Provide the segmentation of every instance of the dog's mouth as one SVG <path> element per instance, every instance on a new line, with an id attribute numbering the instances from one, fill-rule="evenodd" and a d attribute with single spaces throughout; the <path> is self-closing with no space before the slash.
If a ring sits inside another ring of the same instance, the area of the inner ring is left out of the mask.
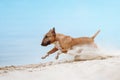
<path id="1" fill-rule="evenodd" d="M 45 43 L 42 42 L 41 45 L 44 46 L 50 45 L 51 43 L 52 42 L 48 41 Z"/>

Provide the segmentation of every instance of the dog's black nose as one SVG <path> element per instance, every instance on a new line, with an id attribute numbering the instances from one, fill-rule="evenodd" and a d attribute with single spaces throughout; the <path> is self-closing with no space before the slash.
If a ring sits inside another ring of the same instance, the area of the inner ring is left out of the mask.
<path id="1" fill-rule="evenodd" d="M 42 46 L 43 46 L 43 43 L 39 44 Z"/>
<path id="2" fill-rule="evenodd" d="M 42 43 L 41 42 L 41 46 L 48 46 L 46 44 Z"/>

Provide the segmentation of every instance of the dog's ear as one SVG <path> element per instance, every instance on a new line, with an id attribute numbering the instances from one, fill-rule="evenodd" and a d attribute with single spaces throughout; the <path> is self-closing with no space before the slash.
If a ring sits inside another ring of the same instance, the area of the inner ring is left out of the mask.
<path id="1" fill-rule="evenodd" d="M 55 27 L 53 27 L 52 31 L 55 35 L 56 34 L 55 29 Z"/>
<path id="2" fill-rule="evenodd" d="M 53 31 L 55 31 L 55 27 L 53 27 Z"/>

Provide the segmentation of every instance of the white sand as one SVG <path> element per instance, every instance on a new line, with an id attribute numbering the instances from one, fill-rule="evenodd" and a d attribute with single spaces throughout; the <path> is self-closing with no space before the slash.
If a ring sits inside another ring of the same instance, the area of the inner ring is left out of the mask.
<path id="1" fill-rule="evenodd" d="M 75 62 L 65 63 L 53 65 L 48 66 L 44 67 L 39 67 L 41 66 L 35 67 L 33 65 L 29 65 L 30 67 L 26 68 L 28 67 L 21 68 L 19 67 L 17 71 L 16 69 L 10 70 L 10 69 L 7 71 L 0 74 L 0 80 L 120 80 L 120 58 L 108 58 L 110 59 L 99 60 L 83 61 Z"/>
<path id="2" fill-rule="evenodd" d="M 64 62 L 51 62 L 43 64 L 35 64 L 20 66 L 14 66 L 4 67 L 0 68 L 0 80 L 120 80 L 120 57 L 114 57 L 106 56 L 101 53 L 102 54 L 96 54 L 92 52 L 93 53 L 87 52 L 90 54 L 88 55 L 84 55 L 83 57 L 81 53 L 81 55 L 83 59 L 87 60 L 86 61 L 82 61 Z M 78 56 L 78 58 L 82 58 L 81 57 Z M 89 60 L 92 59 L 94 60 Z M 104 59 L 105 58 L 107 59 Z"/>

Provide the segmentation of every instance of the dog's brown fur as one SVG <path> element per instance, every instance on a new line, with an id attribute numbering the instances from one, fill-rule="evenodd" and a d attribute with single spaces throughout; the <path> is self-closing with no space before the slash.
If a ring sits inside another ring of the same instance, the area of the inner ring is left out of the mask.
<path id="1" fill-rule="evenodd" d="M 55 32 L 55 28 L 52 29 L 47 33 L 43 39 L 41 44 L 42 46 L 46 46 L 52 44 L 54 44 L 55 45 L 53 49 L 49 51 L 46 55 L 41 58 L 44 59 L 51 54 L 59 50 L 63 53 L 67 53 L 67 52 L 70 48 L 71 50 L 73 46 L 78 45 L 82 45 L 80 46 L 85 45 L 92 45 L 92 46 L 97 48 L 96 44 L 94 43 L 94 39 L 100 31 L 100 30 L 91 37 L 87 37 L 73 38 L 72 37 L 61 34 Z M 59 55 L 59 53 L 56 57 L 57 60 Z"/>

